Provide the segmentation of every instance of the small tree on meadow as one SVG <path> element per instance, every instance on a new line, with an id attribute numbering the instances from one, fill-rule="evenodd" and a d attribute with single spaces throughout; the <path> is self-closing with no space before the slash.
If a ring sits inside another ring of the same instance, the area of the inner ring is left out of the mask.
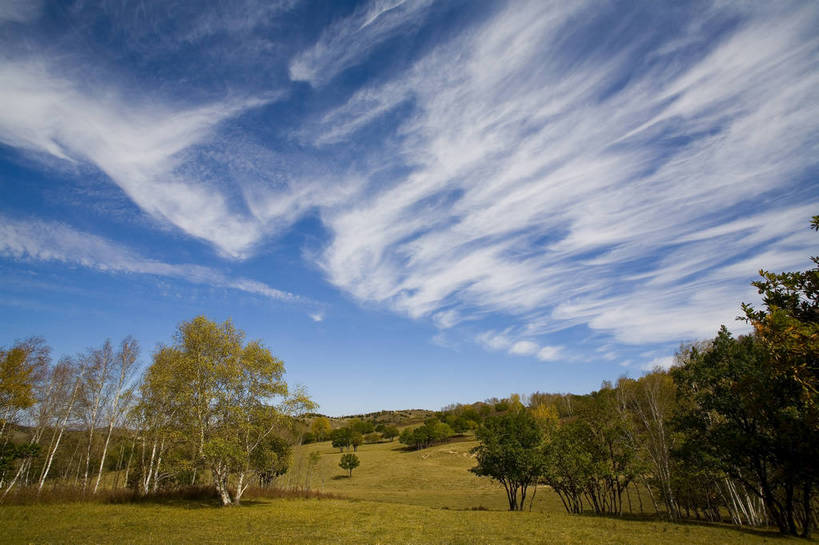
<path id="1" fill-rule="evenodd" d="M 351 453 L 347 453 L 342 455 L 339 465 L 341 468 L 347 470 L 350 478 L 352 474 L 352 470 L 360 465 L 360 460 L 355 454 Z"/>

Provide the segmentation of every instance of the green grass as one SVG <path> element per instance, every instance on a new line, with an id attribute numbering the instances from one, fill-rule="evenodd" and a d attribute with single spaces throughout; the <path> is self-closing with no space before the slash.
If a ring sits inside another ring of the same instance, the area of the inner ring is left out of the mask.
<path id="1" fill-rule="evenodd" d="M 358 499 L 409 504 L 440 508 L 463 509 L 482 507 L 495 510 L 506 509 L 505 493 L 499 486 L 488 479 L 480 478 L 467 471 L 476 464 L 468 451 L 478 443 L 471 441 L 456 441 L 418 451 L 407 451 L 397 440 L 392 442 L 361 445 L 356 453 L 362 463 L 353 471 L 351 479 L 338 465 L 341 453 L 327 442 L 307 445 L 296 453 L 296 460 L 288 484 L 298 485 L 306 482 L 306 457 L 311 452 L 318 452 L 322 455 L 319 465 L 311 474 L 309 485 L 322 491 Z M 536 500 L 536 508 L 541 503 Z"/>
<path id="2" fill-rule="evenodd" d="M 241 543 L 362 544 L 535 544 L 556 543 L 573 545 L 606 543 L 617 544 L 675 543 L 686 544 L 749 544 L 805 542 L 778 538 L 773 534 L 742 531 L 728 527 L 674 524 L 555 514 L 441 510 L 420 506 L 390 503 L 336 500 L 263 500 L 239 507 L 222 509 L 187 505 L 114 505 L 84 504 L 9 506 L 0 509 L 0 544 L 72 544 L 83 543 L 106 544 L 237 544 Z"/>
<path id="3" fill-rule="evenodd" d="M 83 503 L 40 505 L 12 505 L 0 507 L 0 545 L 82 543 L 107 544 L 234 544 L 244 543 L 299 544 L 551 544 L 722 544 L 805 543 L 801 540 L 779 538 L 775 532 L 743 530 L 724 525 L 676 524 L 647 520 L 567 515 L 555 495 L 546 489 L 539 490 L 532 512 L 507 512 L 503 490 L 489 480 L 476 477 L 466 470 L 475 464 L 469 452 L 475 441 L 458 441 L 419 451 L 404 451 L 397 442 L 361 446 L 357 453 L 362 463 L 350 479 L 338 465 L 341 454 L 327 443 L 308 445 L 297 450 L 292 470 L 281 479 L 279 485 L 309 487 L 350 499 L 249 499 L 240 507 L 220 509 L 214 501 L 176 501 L 115 505 Z M 307 474 L 309 453 L 320 452 L 319 465 Z M 490 511 L 473 511 L 480 506 Z"/>

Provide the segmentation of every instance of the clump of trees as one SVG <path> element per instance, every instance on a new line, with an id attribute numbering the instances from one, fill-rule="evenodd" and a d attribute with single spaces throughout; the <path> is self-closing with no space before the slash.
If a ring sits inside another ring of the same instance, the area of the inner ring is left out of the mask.
<path id="1" fill-rule="evenodd" d="M 643 508 L 645 493 L 655 512 L 671 519 L 692 518 L 720 521 L 726 512 L 730 521 L 740 525 L 775 525 L 782 533 L 808 537 L 817 520 L 815 493 L 819 469 L 819 258 L 813 257 L 814 269 L 776 274 L 761 270 L 761 280 L 753 283 L 762 296 L 763 307 L 743 306 L 744 319 L 753 326 L 753 333 L 734 338 L 723 325 L 714 339 L 681 348 L 671 372 L 656 370 L 636 380 L 624 378 L 586 396 L 534 394 L 527 407 L 507 401 L 504 416 L 486 418 L 478 429 L 477 466 L 471 471 L 498 480 L 506 489 L 510 509 L 521 509 L 529 487 L 540 483 L 548 485 L 559 495 L 567 512 L 578 513 L 588 510 L 614 515 Z M 812 227 L 819 231 L 819 217 L 814 217 Z"/>
<path id="2" fill-rule="evenodd" d="M 372 420 L 364 420 L 357 418 L 352 419 L 343 427 L 332 429 L 328 417 L 319 417 L 314 419 L 310 425 L 310 432 L 306 433 L 302 440 L 303 444 L 319 441 L 329 440 L 334 448 L 338 448 L 340 452 L 352 448 L 355 452 L 362 443 L 376 443 L 384 440 L 390 441 L 399 435 L 397 426 L 380 423 L 375 425 Z"/>
<path id="3" fill-rule="evenodd" d="M 292 422 L 293 417 L 315 407 L 302 390 L 290 392 L 284 379 L 284 364 L 258 341 L 245 342 L 243 333 L 229 321 L 217 324 L 201 316 L 180 325 L 172 344 L 160 347 L 143 381 L 137 415 L 150 441 L 150 454 L 143 479 L 143 490 L 147 492 L 159 473 L 164 453 L 172 446 L 177 448 L 178 461 L 192 469 L 194 477 L 197 470 L 209 469 L 223 505 L 238 504 L 253 475 L 267 470 L 272 457 L 271 440 Z M 230 483 L 235 483 L 233 494 L 230 488 Z"/>
<path id="4" fill-rule="evenodd" d="M 103 475 L 111 466 L 109 455 L 116 427 L 122 424 L 132 403 L 135 365 L 139 349 L 135 341 L 128 336 L 115 350 L 108 340 L 99 348 L 90 349 L 73 357 L 64 357 L 52 365 L 50 350 L 41 338 L 33 338 L 16 343 L 8 350 L 0 349 L 0 442 L 3 451 L 0 467 L 0 486 L 3 490 L 1 498 L 5 498 L 16 486 L 33 486 L 41 493 L 49 479 L 65 481 L 72 475 L 84 494 L 97 492 Z"/>
<path id="5" fill-rule="evenodd" d="M 116 348 L 108 341 L 75 357 L 64 357 L 52 365 L 49 349 L 41 339 L 28 339 L 0 351 L 0 495 L 3 499 L 16 487 L 35 487 L 38 493 L 47 493 L 48 486 L 71 485 L 84 494 L 96 494 L 101 488 L 128 486 L 141 495 L 179 486 L 213 484 L 223 505 L 238 504 L 251 481 L 266 485 L 287 470 L 298 416 L 316 407 L 301 389 L 291 391 L 284 379 L 284 365 L 259 341 L 246 341 L 244 334 L 229 321 L 219 324 L 200 316 L 180 325 L 170 344 L 159 346 L 142 378 L 137 376 L 138 344 L 128 336 Z M 105 473 L 114 473 L 105 483 Z"/>
<path id="6" fill-rule="evenodd" d="M 411 448 L 416 449 L 427 448 L 433 444 L 442 443 L 447 441 L 456 434 L 451 427 L 446 423 L 441 421 L 436 418 L 431 418 L 426 420 L 424 424 L 415 428 L 406 428 L 400 433 L 399 442 L 406 445 Z"/>

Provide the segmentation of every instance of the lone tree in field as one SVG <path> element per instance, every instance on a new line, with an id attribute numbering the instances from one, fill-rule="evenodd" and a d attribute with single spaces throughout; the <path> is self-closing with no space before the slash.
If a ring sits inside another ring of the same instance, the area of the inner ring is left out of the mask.
<path id="1" fill-rule="evenodd" d="M 348 470 L 350 478 L 352 474 L 352 470 L 360 465 L 360 460 L 355 454 L 351 453 L 347 453 L 342 455 L 339 465 L 342 469 Z"/>

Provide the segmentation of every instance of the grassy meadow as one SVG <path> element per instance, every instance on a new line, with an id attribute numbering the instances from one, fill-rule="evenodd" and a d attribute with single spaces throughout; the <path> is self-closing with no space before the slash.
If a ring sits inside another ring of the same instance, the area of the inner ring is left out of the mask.
<path id="1" fill-rule="evenodd" d="M 85 543 L 112 544 L 158 544 L 162 543 L 197 544 L 271 543 L 394 544 L 588 544 L 607 543 L 630 544 L 666 543 L 677 544 L 753 544 L 789 542 L 773 532 L 746 530 L 721 525 L 675 524 L 638 518 L 610 518 L 566 515 L 557 497 L 544 488 L 538 491 L 532 512 L 507 512 L 503 490 L 487 479 L 478 478 L 466 470 L 474 465 L 469 449 L 477 443 L 468 439 L 416 451 L 405 451 L 398 442 L 361 445 L 357 453 L 362 463 L 349 479 L 338 465 L 340 453 L 327 442 L 303 446 L 297 451 L 291 471 L 279 480 L 281 486 L 308 486 L 343 499 L 247 499 L 241 507 L 218 508 L 215 501 L 173 501 L 133 504 L 73 503 L 45 505 L 12 505 L 0 507 L 0 544 L 62 544 Z M 311 452 L 321 453 L 317 463 L 309 464 Z"/>
<path id="2" fill-rule="evenodd" d="M 117 505 L 83 504 L 8 506 L 0 509 L 0 543 L 74 544 L 81 543 L 108 544 L 239 544 L 244 543 L 303 544 L 538 544 L 549 543 L 578 545 L 606 543 L 619 544 L 759 544 L 791 541 L 769 533 L 748 532 L 726 527 L 675 524 L 566 515 L 558 513 L 455 511 L 412 505 L 353 500 L 281 500 L 250 501 L 244 506 L 223 509 L 195 504 L 171 505 Z"/>

